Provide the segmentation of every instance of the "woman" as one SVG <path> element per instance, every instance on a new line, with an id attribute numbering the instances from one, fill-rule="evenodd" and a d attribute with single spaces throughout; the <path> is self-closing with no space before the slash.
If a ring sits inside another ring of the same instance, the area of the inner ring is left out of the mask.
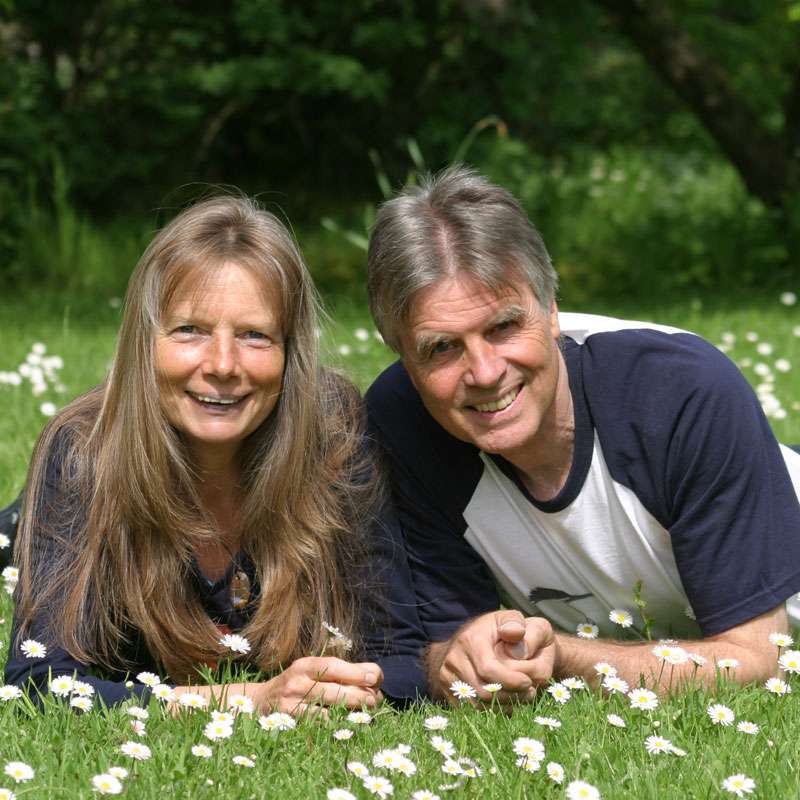
<path id="1" fill-rule="evenodd" d="M 383 638 L 369 601 L 364 613 L 360 600 L 373 597 L 365 567 L 368 527 L 375 528 L 380 493 L 362 439 L 360 406 L 353 388 L 318 365 L 316 295 L 295 242 L 278 220 L 246 199 L 223 197 L 204 201 L 183 212 L 156 236 L 140 260 L 129 284 L 116 352 L 107 382 L 71 403 L 49 424 L 37 444 L 30 469 L 16 550 L 20 571 L 14 632 L 6 680 L 20 684 L 30 677 L 44 689 L 49 675 L 74 674 L 92 684 L 107 705 L 146 691 L 143 686 L 126 687 L 125 678 L 142 670 L 167 672 L 173 682 L 189 685 L 198 668 L 232 657 L 224 634 L 237 630 L 249 642 L 248 664 L 276 676 L 258 683 L 225 687 L 225 691 L 248 694 L 258 707 L 299 713 L 311 703 L 374 706 L 380 699 L 381 668 L 374 662 L 350 663 L 336 657 L 366 617 L 372 626 L 364 638 L 370 647 Z M 399 546 L 379 524 L 384 549 L 369 559 L 404 575 Z M 393 620 L 411 658 L 416 623 Z M 28 657 L 20 648 L 29 638 L 47 645 L 45 658 Z M 199 688 L 201 693 L 220 695 L 223 686 Z M 332 639 L 325 622 L 345 633 Z M 87 674 L 105 669 L 108 680 Z"/>

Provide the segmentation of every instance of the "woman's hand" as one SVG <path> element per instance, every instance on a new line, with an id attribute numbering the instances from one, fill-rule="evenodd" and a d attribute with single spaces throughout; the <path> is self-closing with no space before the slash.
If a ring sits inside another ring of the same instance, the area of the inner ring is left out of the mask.
<path id="1" fill-rule="evenodd" d="M 305 657 L 297 660 L 279 675 L 265 682 L 248 686 L 247 694 L 251 695 L 259 711 L 281 711 L 297 716 L 307 713 L 325 713 L 320 707 L 338 705 L 353 709 L 376 706 L 382 699 L 382 695 L 378 689 L 383 679 L 382 671 L 376 663 L 352 663 L 333 657 Z"/>

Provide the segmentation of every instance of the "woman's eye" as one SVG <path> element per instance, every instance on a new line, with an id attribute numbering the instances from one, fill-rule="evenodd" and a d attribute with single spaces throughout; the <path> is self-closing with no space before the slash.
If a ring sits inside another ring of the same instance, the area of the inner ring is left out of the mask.
<path id="1" fill-rule="evenodd" d="M 268 336 L 258 331 L 252 330 L 247 331 L 243 334 L 244 338 L 260 341 L 258 340 L 269 340 Z"/>
<path id="2" fill-rule="evenodd" d="M 181 325 L 175 328 L 174 332 L 180 334 L 192 334 L 196 332 L 196 326 L 189 324 L 184 324 L 186 325 Z"/>

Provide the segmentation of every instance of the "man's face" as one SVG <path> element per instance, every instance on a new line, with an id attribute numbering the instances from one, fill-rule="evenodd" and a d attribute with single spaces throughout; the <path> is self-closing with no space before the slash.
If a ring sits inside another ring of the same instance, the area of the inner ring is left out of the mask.
<path id="1" fill-rule="evenodd" d="M 506 289 L 496 293 L 465 274 L 445 279 L 423 291 L 414 299 L 408 324 L 400 337 L 403 362 L 426 407 L 437 422 L 456 438 L 471 443 L 486 452 L 502 455 L 514 464 L 518 459 L 514 457 L 535 445 L 542 427 L 553 421 L 559 376 L 563 363 L 557 344 L 559 329 L 555 301 L 547 315 L 529 288 Z"/>

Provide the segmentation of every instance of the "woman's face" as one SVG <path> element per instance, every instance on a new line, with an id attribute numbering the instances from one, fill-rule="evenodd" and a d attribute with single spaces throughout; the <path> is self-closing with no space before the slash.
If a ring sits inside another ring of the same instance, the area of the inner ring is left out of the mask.
<path id="1" fill-rule="evenodd" d="M 184 434 L 194 455 L 201 461 L 218 463 L 234 457 L 245 438 L 260 426 L 275 408 L 281 388 L 285 358 L 278 304 L 266 299 L 264 288 L 246 269 L 227 262 L 197 289 L 190 279 L 182 282 L 165 312 L 156 341 L 156 364 L 161 405 L 169 422 Z"/>

